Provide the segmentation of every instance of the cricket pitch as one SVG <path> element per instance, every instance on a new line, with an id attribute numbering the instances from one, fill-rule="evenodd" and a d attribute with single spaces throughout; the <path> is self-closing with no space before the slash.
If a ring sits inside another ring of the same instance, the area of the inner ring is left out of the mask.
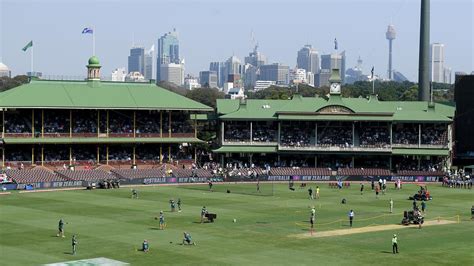
<path id="1" fill-rule="evenodd" d="M 292 237 L 301 239 L 310 238 L 316 238 L 327 237 L 348 235 L 355 234 L 373 232 L 380 231 L 393 230 L 397 230 L 401 229 L 408 228 L 418 227 L 418 225 L 414 225 L 412 224 L 407 226 L 398 224 L 391 224 L 387 225 L 383 225 L 369 226 L 357 228 L 343 229 L 326 231 L 314 232 L 312 234 L 308 233 L 296 234 L 289 236 Z M 424 221 L 423 227 L 427 226 L 442 225 L 456 223 L 456 221 L 444 220 L 433 220 L 429 221 Z"/>

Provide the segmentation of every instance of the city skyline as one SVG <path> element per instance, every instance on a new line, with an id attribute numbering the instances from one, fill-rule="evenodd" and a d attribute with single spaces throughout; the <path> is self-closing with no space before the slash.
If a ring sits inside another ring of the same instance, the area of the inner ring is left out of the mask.
<path id="1" fill-rule="evenodd" d="M 131 23 L 117 26 L 117 20 L 128 10 L 120 5 L 112 5 L 123 1 L 101 1 L 93 7 L 97 12 L 87 12 L 91 0 L 64 4 L 54 1 L 19 1 L 0 1 L 0 60 L 12 69 L 12 75 L 24 74 L 30 67 L 29 55 L 20 49 L 32 38 L 35 42 L 35 71 L 40 71 L 47 75 L 85 75 L 84 63 L 91 54 L 90 37 L 79 34 L 84 26 L 94 25 L 96 37 L 96 54 L 104 65 L 102 73 L 107 77 L 115 68 L 127 66 L 127 56 L 134 42 L 149 47 L 162 35 L 176 28 L 180 38 L 180 57 L 186 58 L 186 72 L 196 76 L 203 70 L 208 70 L 210 62 L 223 62 L 233 54 L 242 60 L 253 49 L 252 34 L 259 44 L 259 51 L 266 55 L 269 63 L 281 63 L 292 68 L 296 65 L 296 52 L 307 44 L 312 45 L 320 55 L 333 52 L 333 39 L 337 37 L 340 51 L 346 51 L 346 69 L 355 66 L 359 56 L 364 60 L 364 72 L 369 72 L 373 64 L 378 75 L 386 76 L 388 47 L 386 43 L 385 32 L 388 24 L 393 24 L 397 30 L 397 39 L 393 48 L 393 69 L 403 73 L 412 81 L 417 81 L 418 61 L 419 1 L 391 1 L 381 4 L 374 1 L 337 1 L 333 2 L 323 1 L 312 2 L 306 1 L 286 2 L 278 1 L 270 6 L 266 0 L 252 2 L 252 9 L 244 8 L 250 1 L 243 1 L 244 7 L 239 2 L 195 1 L 183 5 L 183 1 L 160 1 L 159 5 L 170 12 L 162 12 L 158 19 L 147 9 Z M 431 43 L 438 42 L 445 44 L 446 50 L 445 62 L 455 71 L 471 72 L 473 68 L 472 34 L 461 34 L 461 32 L 472 32 L 472 3 L 468 1 L 431 1 Z M 303 17 L 311 12 L 298 9 L 302 18 L 295 21 L 287 17 L 301 4 L 329 12 L 317 12 L 318 20 Z M 256 21 L 221 21 L 229 10 L 248 15 L 260 15 Z M 304 31 L 311 29 L 314 34 L 300 34 L 293 27 L 298 26 Z M 291 28 L 293 32 L 288 31 L 288 36 L 271 34 Z M 134 4 L 157 6 L 154 2 L 139 1 Z M 266 21 L 273 16 L 286 15 L 279 21 Z M 188 19 L 170 19 L 178 14 L 187 15 Z M 272 15 L 260 14 L 262 10 L 272 11 Z M 203 30 L 212 25 L 216 26 L 215 31 Z M 53 24 L 62 18 L 65 23 Z M 364 17 L 373 12 L 371 20 Z M 137 25 L 151 25 L 148 27 L 134 27 Z M 141 23 L 148 18 L 152 23 Z M 456 21 L 448 19 L 456 15 Z M 200 10 L 209 10 L 201 15 Z M 53 11 L 56 16 L 49 16 Z M 95 16 L 102 13 L 107 15 Z"/>

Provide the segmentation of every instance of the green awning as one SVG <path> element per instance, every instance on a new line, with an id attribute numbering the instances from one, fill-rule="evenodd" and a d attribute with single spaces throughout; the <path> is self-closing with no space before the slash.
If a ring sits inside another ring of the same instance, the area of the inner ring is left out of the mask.
<path id="1" fill-rule="evenodd" d="M 415 148 L 409 149 L 397 148 L 393 148 L 392 150 L 392 154 L 395 155 L 423 155 L 442 156 L 446 156 L 450 153 L 448 149 L 425 149 L 419 148 L 421 149 Z"/>
<path id="2" fill-rule="evenodd" d="M 194 138 L 107 138 L 102 138 L 7 138 L 3 139 L 5 144 L 70 144 L 128 144 L 151 143 L 199 143 L 204 141 Z"/>
<path id="3" fill-rule="evenodd" d="M 277 148 L 276 146 L 274 147 L 270 146 L 223 146 L 218 149 L 217 149 L 212 152 L 219 153 L 275 153 Z"/>

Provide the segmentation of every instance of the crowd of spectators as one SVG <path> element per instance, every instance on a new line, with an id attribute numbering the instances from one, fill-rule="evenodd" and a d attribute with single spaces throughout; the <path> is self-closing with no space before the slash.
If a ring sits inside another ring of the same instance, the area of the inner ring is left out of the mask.
<path id="1" fill-rule="evenodd" d="M 6 112 L 5 117 L 4 128 L 5 126 L 5 133 L 10 134 L 32 133 L 31 124 L 31 114 L 29 115 L 30 119 L 29 121 L 25 118 L 29 116 L 23 116 L 25 115 L 21 112 Z"/>
<path id="2" fill-rule="evenodd" d="M 159 111 L 150 111 L 148 112 L 137 112 L 136 119 L 136 133 L 139 134 L 159 134 L 160 132 L 160 115 Z"/>
<path id="3" fill-rule="evenodd" d="M 403 156 L 399 157 L 394 157 L 392 164 L 393 164 L 395 168 L 398 172 L 403 171 L 410 171 L 431 172 L 442 172 L 446 170 L 443 167 L 443 163 L 441 159 L 423 160 L 418 161 L 418 160 L 409 156 Z"/>
<path id="4" fill-rule="evenodd" d="M 293 147 L 306 147 L 314 145 L 314 138 L 315 134 L 314 131 L 314 127 L 310 127 L 303 123 L 297 124 L 299 123 L 291 123 L 293 124 L 282 125 L 281 130 L 281 137 L 280 143 L 282 146 Z"/>
<path id="5" fill-rule="evenodd" d="M 85 110 L 81 112 L 73 112 L 73 120 L 72 118 L 73 124 L 72 130 L 74 134 L 88 133 L 97 133 L 97 113 L 93 111 L 87 110 Z"/>
<path id="6" fill-rule="evenodd" d="M 277 124 L 275 123 L 258 122 L 254 122 L 253 124 L 252 131 L 252 141 L 255 142 L 276 142 L 277 140 Z"/>
<path id="7" fill-rule="evenodd" d="M 98 112 L 94 110 L 72 111 L 72 134 L 96 134 L 99 128 L 101 133 L 107 133 L 107 111 Z M 44 134 L 54 134 L 69 133 L 71 125 L 69 111 L 61 110 L 44 110 L 44 120 L 41 119 L 41 112 L 35 116 L 34 124 L 37 134 L 44 128 Z M 162 116 L 163 122 L 163 128 L 160 129 L 160 115 L 159 111 L 151 111 L 147 112 L 136 112 L 136 134 L 160 134 L 161 131 L 165 138 L 170 131 L 169 116 L 169 112 L 164 112 Z M 113 134 L 129 135 L 133 134 L 133 116 L 131 112 L 109 111 L 108 133 Z M 8 112 L 5 116 L 5 133 L 11 134 L 32 133 L 31 115 L 24 112 Z M 194 133 L 194 125 L 189 116 L 189 113 L 181 112 L 171 112 L 171 134 L 190 133 Z"/>
<path id="8" fill-rule="evenodd" d="M 361 127 L 359 133 L 360 143 L 360 147 L 371 147 L 382 148 L 390 146 L 390 133 L 388 128 L 386 127 Z"/>
<path id="9" fill-rule="evenodd" d="M 446 145 L 447 143 L 447 129 L 446 125 L 432 125 L 434 126 L 424 127 L 423 128 L 421 132 L 421 144 L 430 145 Z"/>
<path id="10" fill-rule="evenodd" d="M 63 110 L 48 110 L 44 111 L 44 134 L 48 134 L 69 133 L 70 127 L 70 121 L 69 112 L 67 112 Z"/>
<path id="11" fill-rule="evenodd" d="M 340 147 L 345 148 L 353 147 L 353 140 L 352 127 L 326 127 L 318 129 L 318 142 L 317 142 L 319 146 L 336 146 Z"/>
<path id="12" fill-rule="evenodd" d="M 470 174 L 466 172 L 462 169 L 458 170 L 460 171 L 446 171 L 446 174 L 443 180 L 442 186 L 452 188 L 457 188 L 472 189 L 474 180 L 472 178 L 472 173 Z"/>
<path id="13" fill-rule="evenodd" d="M 10 149 L 5 151 L 5 157 L 6 161 L 13 162 L 31 162 L 31 149 L 24 149 L 12 150 Z"/>
<path id="14" fill-rule="evenodd" d="M 405 124 L 402 126 L 398 127 L 394 127 L 393 132 L 393 144 L 413 145 L 417 145 L 419 141 L 419 128 L 417 124 Z"/>
<path id="15" fill-rule="evenodd" d="M 117 112 L 113 111 L 115 112 L 109 112 L 109 134 L 118 134 L 122 135 L 125 134 L 129 135 L 133 134 L 133 118 L 129 116 L 131 115 L 128 113 Z"/>
<path id="16" fill-rule="evenodd" d="M 132 149 L 129 147 L 113 147 L 109 148 L 109 161 L 113 161 L 130 162 L 132 161 Z"/>
<path id="17" fill-rule="evenodd" d="M 47 162 L 52 162 L 52 163 L 56 162 L 65 161 L 69 160 L 69 150 L 67 147 L 55 146 L 48 146 L 48 147 L 44 149 L 44 160 Z"/>
<path id="18" fill-rule="evenodd" d="M 249 142 L 250 140 L 250 127 L 249 122 L 233 122 L 229 121 L 224 123 L 224 140 L 230 142 Z"/>

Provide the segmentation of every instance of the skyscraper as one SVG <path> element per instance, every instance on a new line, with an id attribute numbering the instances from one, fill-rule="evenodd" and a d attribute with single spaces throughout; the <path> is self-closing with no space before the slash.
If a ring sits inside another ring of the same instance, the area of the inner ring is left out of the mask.
<path id="1" fill-rule="evenodd" d="M 431 46 L 430 59 L 431 77 L 431 81 L 434 82 L 441 83 L 445 83 L 444 76 L 445 75 L 444 70 L 444 44 L 438 43 L 433 43 Z"/>
<path id="2" fill-rule="evenodd" d="M 393 71 L 392 66 L 392 42 L 396 37 L 396 32 L 393 25 L 389 24 L 388 27 L 386 34 L 386 38 L 389 42 L 389 52 L 388 71 L 388 79 L 391 80 L 392 80 L 392 75 Z"/>
<path id="3" fill-rule="evenodd" d="M 219 88 L 222 88 L 225 81 L 228 78 L 224 77 L 225 67 L 224 63 L 220 62 L 211 62 L 210 65 L 209 70 L 212 71 L 216 72 L 217 78 L 217 84 Z"/>
<path id="4" fill-rule="evenodd" d="M 249 56 L 245 57 L 245 64 L 249 64 L 254 66 L 258 68 L 262 65 L 264 65 L 267 63 L 267 59 L 265 55 L 264 55 L 258 51 L 258 43 L 254 48 L 254 49 L 250 54 L 249 52 Z"/>
<path id="5" fill-rule="evenodd" d="M 145 51 L 143 47 L 132 47 L 130 50 L 130 54 L 128 57 L 128 72 L 138 72 L 144 75 L 145 71 Z"/>
<path id="6" fill-rule="evenodd" d="M 319 53 L 310 45 L 305 45 L 303 48 L 298 51 L 297 56 L 297 68 L 304 69 L 307 71 L 305 72 L 310 72 L 314 74 L 319 72 L 320 65 L 319 62 Z"/>
<path id="7" fill-rule="evenodd" d="M 331 73 L 332 69 L 340 69 L 340 73 L 342 81 L 342 83 L 345 83 L 345 68 L 346 62 L 345 51 L 342 52 L 336 55 L 336 53 L 323 55 L 321 57 L 321 70 L 324 69 L 326 70 L 325 73 Z M 326 81 L 321 83 L 326 84 Z M 322 80 L 324 79 L 319 79 Z"/>
<path id="8" fill-rule="evenodd" d="M 237 76 L 236 75 L 240 77 L 242 74 L 242 69 L 241 60 L 235 56 L 233 54 L 225 63 L 224 74 L 224 78 L 225 78 L 224 82 L 228 82 L 230 78 L 231 80 L 232 78 L 231 82 L 234 82 L 233 78 Z"/>
<path id="9" fill-rule="evenodd" d="M 199 79 L 202 87 L 217 88 L 217 83 L 218 79 L 217 74 L 215 71 L 202 71 L 201 70 Z"/>
<path id="10" fill-rule="evenodd" d="M 289 83 L 289 66 L 286 66 L 278 63 L 274 63 L 274 64 L 263 65 L 260 67 L 260 71 L 259 80 L 272 81 L 273 81 L 278 85 L 288 85 Z"/>
<path id="11" fill-rule="evenodd" d="M 180 63 L 179 64 L 173 63 L 169 63 L 167 64 L 161 64 L 160 69 L 161 80 L 170 82 L 180 86 L 184 84 L 184 64 Z"/>
<path id="12" fill-rule="evenodd" d="M 153 44 L 152 46 L 145 54 L 145 66 L 144 75 L 145 79 L 150 80 L 153 78 L 153 62 L 154 48 L 155 46 Z"/>
<path id="13" fill-rule="evenodd" d="M 161 37 L 158 40 L 157 63 L 157 73 L 156 78 L 157 82 L 165 80 L 161 75 L 162 65 L 167 64 L 181 64 L 179 52 L 179 42 L 177 33 L 174 28 L 173 31 L 165 34 Z"/>

